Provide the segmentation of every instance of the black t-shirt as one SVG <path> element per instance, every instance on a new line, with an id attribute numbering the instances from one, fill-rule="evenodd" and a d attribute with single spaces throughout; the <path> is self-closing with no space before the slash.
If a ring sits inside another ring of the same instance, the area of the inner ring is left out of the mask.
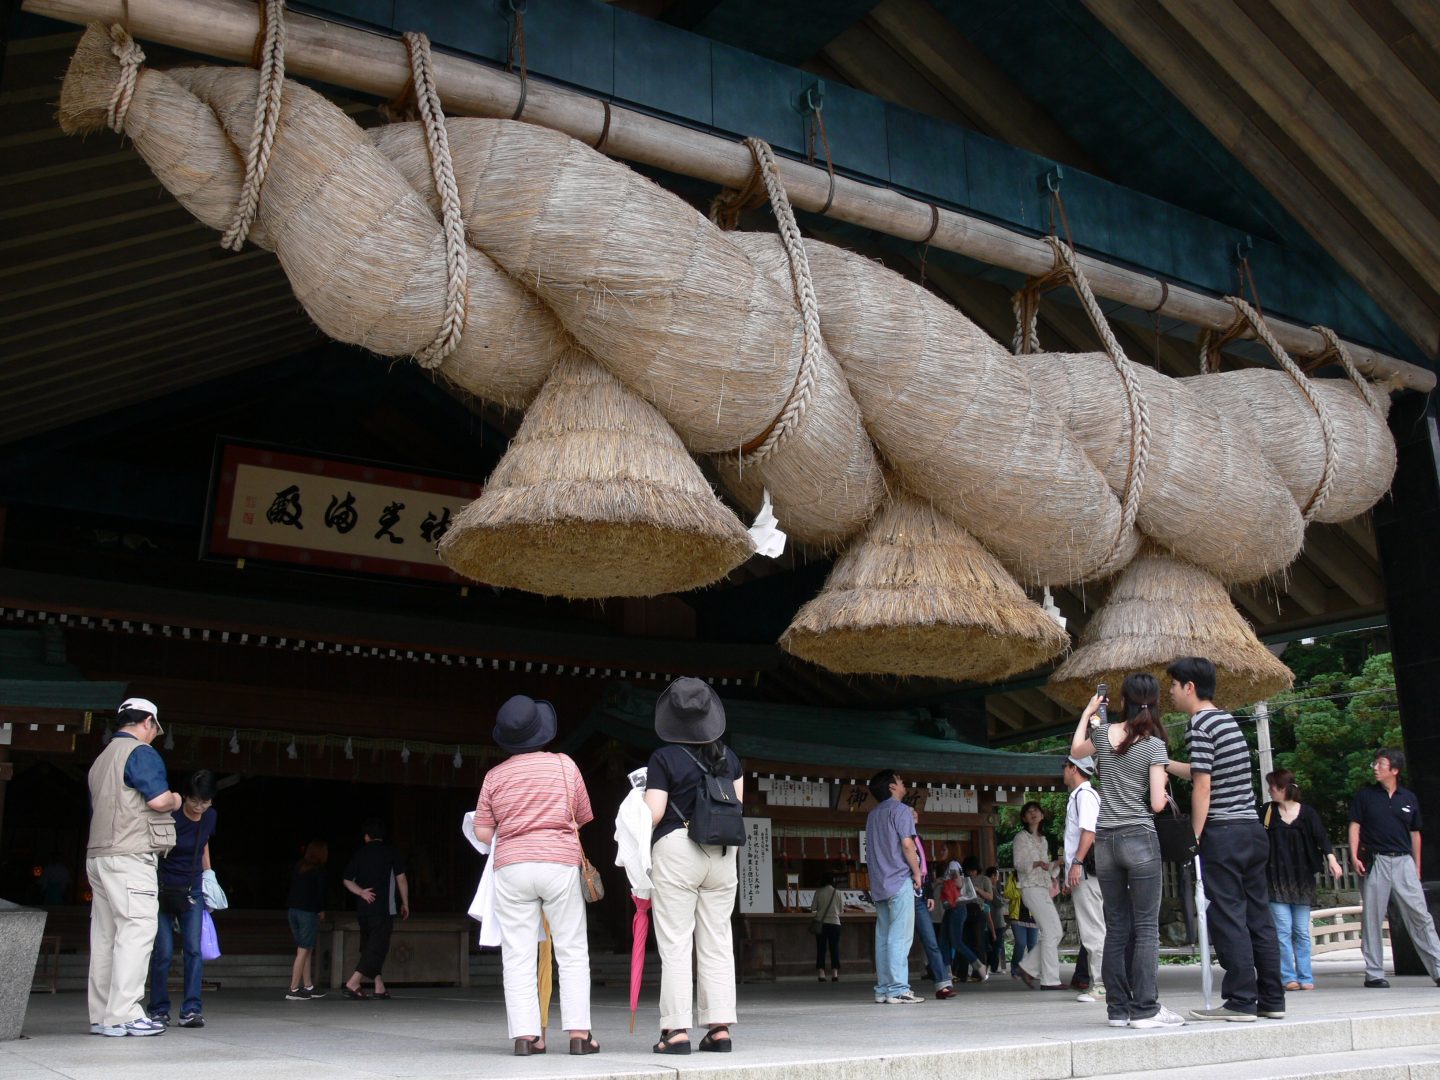
<path id="1" fill-rule="evenodd" d="M 172 812 L 176 830 L 176 845 L 159 863 L 159 878 L 165 885 L 199 887 L 203 870 L 204 849 L 216 831 L 217 814 L 212 806 L 204 812 L 198 822 L 191 820 L 181 808 Z"/>
<path id="2" fill-rule="evenodd" d="M 1418 801 L 1414 793 L 1398 785 L 1393 796 L 1388 795 L 1381 784 L 1373 784 L 1360 789 L 1354 796 L 1349 819 L 1361 825 L 1361 846 L 1372 855 L 1411 855 L 1413 851 L 1410 833 L 1423 829 Z"/>
<path id="3" fill-rule="evenodd" d="M 325 897 L 326 883 L 323 869 L 320 865 L 303 870 L 297 868 L 294 872 L 287 897 L 286 907 L 314 913 L 326 910 Z"/>
<path id="4" fill-rule="evenodd" d="M 356 911 L 397 914 L 394 876 L 405 873 L 405 865 L 400 855 L 381 839 L 364 844 L 352 857 L 343 874 L 344 880 L 353 881 L 362 888 L 375 889 L 376 897 L 374 904 L 368 904 L 359 896 L 355 897 Z"/>
<path id="5" fill-rule="evenodd" d="M 648 762 L 646 785 L 647 790 L 663 790 L 669 794 L 665 814 L 652 831 L 652 844 L 671 832 L 685 827 L 685 822 L 693 814 L 697 792 L 704 774 L 694 758 L 705 760 L 700 747 L 683 747 L 676 745 L 667 745 L 655 750 Z M 727 769 L 720 774 L 734 780 L 740 779 L 743 773 L 741 762 L 737 755 L 727 747 L 725 753 Z"/>

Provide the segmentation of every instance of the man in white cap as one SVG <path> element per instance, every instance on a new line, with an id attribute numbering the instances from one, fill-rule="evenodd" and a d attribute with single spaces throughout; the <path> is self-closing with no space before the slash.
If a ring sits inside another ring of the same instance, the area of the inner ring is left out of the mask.
<path id="1" fill-rule="evenodd" d="M 1101 798 L 1090 782 L 1096 768 L 1093 758 L 1068 756 L 1063 767 L 1063 779 L 1070 792 L 1066 810 L 1064 835 L 1065 883 L 1073 901 L 1081 942 L 1087 952 L 1091 966 L 1091 989 L 1081 993 L 1077 1000 L 1094 1003 L 1103 993 L 1102 966 L 1106 929 L 1102 899 L 1098 879 L 1095 874 L 1093 851 Z"/>
<path id="2" fill-rule="evenodd" d="M 157 931 L 158 901 L 157 859 L 174 847 L 175 827 L 172 812 L 181 806 L 182 796 L 169 789 L 167 772 L 159 754 L 150 744 L 163 732 L 154 703 L 144 698 L 128 698 L 118 707 L 116 732 L 89 770 L 91 816 L 86 863 L 92 898 L 88 1002 L 91 1034 L 116 1037 L 164 1034 L 165 1024 L 147 1019 L 142 1004 L 150 958 Z"/>

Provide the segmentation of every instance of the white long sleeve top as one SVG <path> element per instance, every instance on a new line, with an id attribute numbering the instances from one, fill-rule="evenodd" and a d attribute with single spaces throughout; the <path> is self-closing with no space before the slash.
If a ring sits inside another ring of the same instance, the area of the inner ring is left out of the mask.
<path id="1" fill-rule="evenodd" d="M 1048 888 L 1052 877 L 1059 871 L 1054 867 L 1043 870 L 1032 866 L 1035 861 L 1051 862 L 1051 857 L 1047 839 L 1043 834 L 1035 835 L 1026 830 L 1022 830 L 1013 841 L 1013 861 L 1017 876 L 1017 882 L 1020 887 Z"/>

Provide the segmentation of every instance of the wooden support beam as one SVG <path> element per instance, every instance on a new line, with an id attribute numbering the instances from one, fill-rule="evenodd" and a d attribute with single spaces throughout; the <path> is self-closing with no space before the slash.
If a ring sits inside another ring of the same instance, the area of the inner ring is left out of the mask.
<path id="1" fill-rule="evenodd" d="M 1010 697 L 1023 709 L 1038 721 L 1040 726 L 1047 726 L 1055 723 L 1068 714 L 1039 689 L 1019 689 L 1011 692 Z"/>
<path id="2" fill-rule="evenodd" d="M 1304 552 L 1310 562 L 1345 592 L 1358 606 L 1383 602 L 1385 595 L 1383 582 L 1378 574 L 1366 567 L 1350 550 L 1341 533 L 1332 526 L 1316 522 L 1307 529 Z"/>
<path id="3" fill-rule="evenodd" d="M 1308 43 L 1385 127 L 1431 176 L 1440 176 L 1440 102 L 1416 78 L 1350 3 L 1317 4 L 1310 0 L 1268 0 L 1284 16 L 1295 34 Z"/>
<path id="4" fill-rule="evenodd" d="M 1087 8 L 1129 49 L 1296 218 L 1408 334 L 1432 355 L 1440 350 L 1440 301 L 1433 285 L 1392 265 L 1399 254 L 1381 249 L 1362 228 L 1355 208 L 1344 209 L 1303 167 L 1303 161 L 1292 160 L 1286 132 L 1246 114 L 1242 105 L 1227 94 L 1228 71 L 1201 51 L 1199 56 L 1182 28 L 1149 0 L 1083 0 Z M 1196 7 L 1202 13 L 1208 10 L 1203 4 Z"/>
<path id="5" fill-rule="evenodd" d="M 1007 695 L 988 695 L 985 700 L 987 712 L 1013 731 L 1020 732 L 1026 730 L 1029 725 L 1027 713 Z"/>
<path id="6" fill-rule="evenodd" d="M 823 168 L 781 158 L 778 170 L 795 207 L 816 213 L 829 202 L 829 216 L 915 242 L 932 235 L 932 246 L 1030 275 L 1046 272 L 1054 264 L 1050 248 L 1042 239 L 1015 232 L 976 216 L 941 209 L 936 228 L 931 205 L 893 190 L 844 177 L 833 181 Z M 563 131 L 592 145 L 605 133 L 607 153 L 729 187 L 743 187 L 754 169 L 749 150 L 729 139 L 622 108 L 531 78 L 525 100 L 525 121 Z M 71 22 L 123 22 L 136 37 L 241 62 L 249 61 L 258 31 L 258 8 L 244 0 L 24 0 L 24 10 Z M 406 90 L 412 78 L 403 42 L 296 12 L 288 12 L 286 66 L 290 73 L 392 99 Z M 1224 300 L 1160 281 L 1126 267 L 1081 255 L 1079 260 L 1097 294 L 1205 328 L 1224 329 L 1233 321 L 1233 309 Z M 453 113 L 509 117 L 515 113 L 521 90 L 517 76 L 462 58 L 437 52 L 433 62 L 440 95 Z M 1357 345 L 1351 355 L 1360 369 L 1377 376 L 1392 376 L 1423 392 L 1435 386 L 1435 373 Z M 1322 337 L 1307 327 L 1274 319 L 1270 329 L 1292 354 L 1315 356 L 1326 350 Z M 1415 337 L 1434 349 L 1440 328 Z"/>
<path id="7" fill-rule="evenodd" d="M 1313 87 L 1274 43 L 1230 0 L 1212 0 L 1201 6 L 1190 0 L 1161 0 L 1161 4 L 1212 57 L 1225 57 L 1226 69 L 1260 108 L 1295 141 L 1307 156 L 1400 254 L 1429 281 L 1440 281 L 1440 219 L 1379 159 L 1366 141 Z"/>
<path id="8" fill-rule="evenodd" d="M 894 51 L 976 121 L 979 130 L 1009 143 L 1098 175 L 1103 175 L 1082 146 L 1073 140 L 1057 122 L 927 0 L 881 0 L 865 20 Z"/>

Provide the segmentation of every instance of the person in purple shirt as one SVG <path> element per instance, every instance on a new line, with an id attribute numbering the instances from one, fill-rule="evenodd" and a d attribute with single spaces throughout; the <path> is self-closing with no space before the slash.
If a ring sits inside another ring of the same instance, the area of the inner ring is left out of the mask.
<path id="1" fill-rule="evenodd" d="M 877 771 L 867 785 L 877 804 L 866 817 L 866 856 L 870 882 L 869 893 L 876 910 L 876 970 L 875 1000 L 877 1004 L 909 1004 L 925 1000 L 910 989 L 908 957 L 914 933 L 915 901 L 923 882 L 914 834 L 914 816 L 903 800 L 906 793 L 905 783 L 892 769 Z"/>

